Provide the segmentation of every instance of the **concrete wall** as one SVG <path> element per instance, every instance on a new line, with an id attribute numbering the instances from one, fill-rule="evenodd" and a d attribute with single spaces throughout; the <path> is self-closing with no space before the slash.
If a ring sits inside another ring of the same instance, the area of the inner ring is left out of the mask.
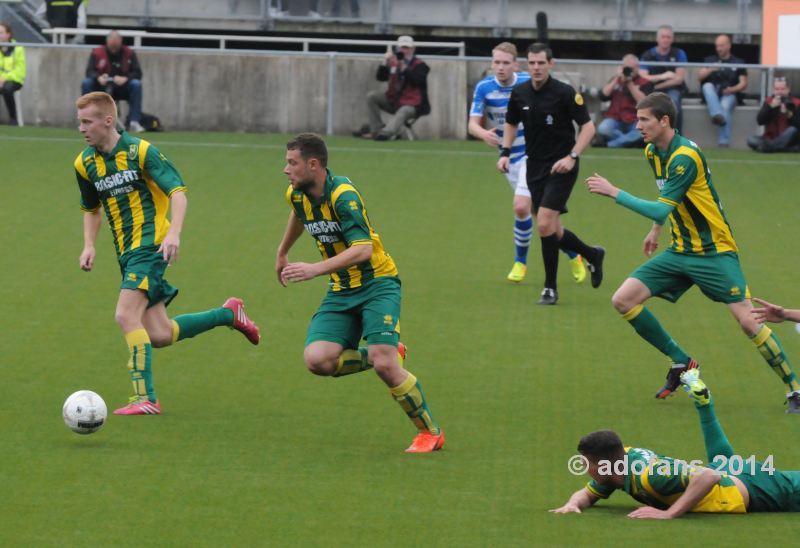
<path id="1" fill-rule="evenodd" d="M 327 118 L 329 58 L 324 55 L 306 57 L 271 55 L 142 51 L 138 53 L 143 70 L 143 110 L 158 115 L 167 129 L 269 132 L 289 133 L 303 131 L 325 132 Z M 32 48 L 27 48 L 28 75 L 22 94 L 25 123 L 55 126 L 69 126 L 75 123 L 74 101 L 79 95 L 89 53 L 87 48 Z M 466 65 L 463 61 L 430 61 L 429 92 L 433 112 L 419 121 L 414 128 L 422 138 L 462 138 L 466 132 Z M 374 78 L 379 59 L 339 56 L 334 63 L 333 127 L 335 133 L 348 134 L 367 120 L 365 94 L 372 89 L 385 89 L 385 85 Z"/>

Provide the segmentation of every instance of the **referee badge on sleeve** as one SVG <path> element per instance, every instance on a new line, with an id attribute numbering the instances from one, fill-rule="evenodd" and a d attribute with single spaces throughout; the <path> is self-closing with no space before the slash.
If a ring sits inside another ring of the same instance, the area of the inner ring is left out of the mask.
<path id="1" fill-rule="evenodd" d="M 581 106 L 584 104 L 584 100 L 581 94 L 580 93 L 576 93 L 575 96 L 575 103 L 580 106 Z"/>

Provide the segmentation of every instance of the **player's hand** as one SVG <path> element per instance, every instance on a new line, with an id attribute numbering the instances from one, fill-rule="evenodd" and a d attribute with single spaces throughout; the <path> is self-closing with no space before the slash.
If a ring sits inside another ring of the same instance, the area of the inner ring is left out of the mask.
<path id="1" fill-rule="evenodd" d="M 628 517 L 632 518 L 647 519 L 672 519 L 672 516 L 667 511 L 648 506 L 643 506 L 628 514 Z"/>
<path id="2" fill-rule="evenodd" d="M 551 170 L 551 174 L 564 174 L 570 172 L 575 166 L 576 160 L 569 155 L 559 160 L 552 166 Z"/>
<path id="3" fill-rule="evenodd" d="M 283 272 L 284 268 L 288 265 L 288 257 L 285 255 L 277 255 L 275 267 L 276 273 L 279 283 L 284 287 L 286 287 L 286 282 L 283 277 Z"/>
<path id="4" fill-rule="evenodd" d="M 79 258 L 79 262 L 80 268 L 84 271 L 88 272 L 92 269 L 95 259 L 96 252 L 94 247 L 85 247 L 82 252 Z"/>
<path id="5" fill-rule="evenodd" d="M 586 179 L 586 183 L 589 191 L 593 193 L 615 198 L 619 192 L 619 189 L 603 177 L 596 173 Z"/>
<path id="6" fill-rule="evenodd" d="M 168 232 L 161 244 L 158 250 L 158 252 L 163 254 L 164 261 L 171 265 L 177 262 L 180 244 L 179 235 Z"/>
<path id="7" fill-rule="evenodd" d="M 482 138 L 485 143 L 490 146 L 495 147 L 500 144 L 500 140 L 497 134 L 498 128 L 492 128 L 483 132 Z"/>
<path id="8" fill-rule="evenodd" d="M 568 502 L 561 507 L 554 509 L 550 509 L 549 512 L 556 513 L 582 513 L 581 509 L 577 504 Z"/>
<path id="9" fill-rule="evenodd" d="M 644 254 L 649 257 L 657 250 L 658 246 L 658 242 L 660 231 L 651 230 L 648 234 L 644 240 L 643 249 Z"/>
<path id="10" fill-rule="evenodd" d="M 765 322 L 778 323 L 782 322 L 786 319 L 785 310 L 783 306 L 773 304 L 758 298 L 751 299 L 764 307 L 762 308 L 755 308 L 750 311 L 755 320 L 760 323 L 767 323 Z"/>
<path id="11" fill-rule="evenodd" d="M 496 166 L 498 170 L 502 173 L 508 173 L 509 171 L 510 158 L 505 156 L 501 156 L 498 160 Z"/>
<path id="12" fill-rule="evenodd" d="M 316 265 L 307 263 L 288 263 L 283 269 L 281 273 L 282 283 L 291 282 L 295 283 L 308 280 L 315 278 L 318 274 Z"/>

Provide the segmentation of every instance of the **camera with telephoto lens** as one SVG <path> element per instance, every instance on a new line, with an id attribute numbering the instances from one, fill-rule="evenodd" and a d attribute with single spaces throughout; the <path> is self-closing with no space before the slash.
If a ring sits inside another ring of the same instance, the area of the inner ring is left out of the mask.
<path id="1" fill-rule="evenodd" d="M 395 55 L 398 61 L 402 61 L 404 58 L 404 53 L 403 51 L 398 49 L 398 50 L 395 51 Z"/>
<path id="2" fill-rule="evenodd" d="M 623 76 L 627 78 L 629 78 L 631 77 L 633 73 L 633 69 L 630 67 L 624 67 L 622 71 Z"/>

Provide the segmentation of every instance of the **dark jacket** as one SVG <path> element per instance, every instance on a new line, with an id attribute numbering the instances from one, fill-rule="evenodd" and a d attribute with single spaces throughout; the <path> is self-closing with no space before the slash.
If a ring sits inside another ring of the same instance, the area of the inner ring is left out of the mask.
<path id="1" fill-rule="evenodd" d="M 774 108 L 769 104 L 773 101 L 773 96 L 768 96 L 757 115 L 757 123 L 764 126 L 764 138 L 769 139 L 773 139 L 779 136 L 790 126 L 794 126 L 800 128 L 800 99 L 793 97 L 786 97 L 791 100 L 793 115 L 789 118 L 781 114 L 780 107 Z"/>
<path id="2" fill-rule="evenodd" d="M 430 69 L 427 64 L 415 56 L 411 60 L 406 69 L 399 73 L 395 69 L 397 64 L 396 60 L 392 60 L 389 66 L 383 64 L 378 67 L 376 78 L 380 81 L 388 81 L 386 96 L 390 103 L 398 107 L 408 105 L 416 107 L 417 117 L 429 114 L 431 110 L 427 92 L 427 76 Z"/>
<path id="3" fill-rule="evenodd" d="M 45 0 L 46 8 L 46 18 L 51 27 L 60 27 L 73 28 L 77 27 L 78 19 L 78 11 L 84 0 Z"/>
<path id="4" fill-rule="evenodd" d="M 86 76 L 88 78 L 96 79 L 99 75 L 106 74 L 112 77 L 117 76 L 124 76 L 129 79 L 142 79 L 142 72 L 138 60 L 135 53 L 129 46 L 123 45 L 119 51 L 115 54 L 109 51 L 107 47 L 103 46 L 93 49 L 87 65 Z"/>

